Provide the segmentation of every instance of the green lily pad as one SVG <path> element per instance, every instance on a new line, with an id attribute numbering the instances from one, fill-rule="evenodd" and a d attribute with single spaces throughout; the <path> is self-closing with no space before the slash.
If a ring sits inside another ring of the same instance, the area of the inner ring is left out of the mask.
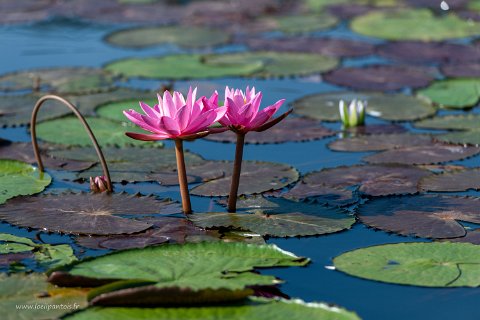
<path id="1" fill-rule="evenodd" d="M 459 78 L 457 79 L 451 79 L 436 81 L 427 88 L 418 91 L 418 94 L 427 98 L 433 102 L 443 107 L 460 109 L 472 107 L 480 100 L 480 78 Z"/>
<path id="2" fill-rule="evenodd" d="M 252 74 L 252 76 L 261 77 L 275 77 L 298 76 L 324 72 L 334 69 L 339 63 L 337 58 L 325 56 L 317 54 L 306 53 L 270 52 L 267 51 L 263 52 L 256 52 L 234 53 L 230 54 L 206 56 L 205 63 L 216 67 L 234 65 L 244 65 L 259 64 L 263 67 Z"/>
<path id="3" fill-rule="evenodd" d="M 87 293 L 85 289 L 63 288 L 57 288 L 47 282 L 45 275 L 36 273 L 26 274 L 13 274 L 9 276 L 2 273 L 0 276 L 0 310 L 2 313 L 2 319 L 9 320 L 17 320 L 56 319 L 65 314 L 87 306 L 87 301 L 86 297 Z M 17 306 L 34 306 L 37 305 L 41 308 L 27 308 L 19 310 Z M 61 305 L 68 306 L 71 308 L 55 308 L 50 306 Z"/>
<path id="4" fill-rule="evenodd" d="M 339 109 L 338 105 L 340 100 L 344 100 L 348 103 L 354 99 L 358 99 L 367 101 L 368 105 L 366 110 L 367 114 L 387 120 L 396 121 L 409 121 L 421 119 L 432 115 L 436 113 L 436 109 L 431 104 L 424 100 L 415 97 L 398 94 L 392 94 L 370 93 L 363 92 L 359 93 L 349 92 L 334 92 L 336 93 L 318 94 L 304 97 L 293 102 L 294 113 L 314 119 L 325 121 L 340 121 Z"/>
<path id="5" fill-rule="evenodd" d="M 46 173 L 41 173 L 34 167 L 26 163 L 14 160 L 6 160 L 0 159 L 0 176 L 1 182 L 0 189 L 0 204 L 4 203 L 7 199 L 22 195 L 29 195 L 41 192 L 51 183 L 51 177 Z"/>
<path id="6" fill-rule="evenodd" d="M 67 93 L 82 94 L 109 90 L 113 89 L 113 85 L 114 77 L 109 73 L 101 69 L 73 67 L 63 67 L 61 68 L 39 69 L 7 74 L 0 76 L 0 90 L 6 91 L 23 90 L 33 90 L 35 85 L 39 84 L 42 91 L 54 92 L 63 94 Z"/>
<path id="7" fill-rule="evenodd" d="M 171 43 L 183 47 L 191 48 L 202 47 L 206 47 L 218 45 L 229 42 L 230 36 L 222 30 L 218 30 L 199 27 L 193 28 L 185 26 L 160 26 L 158 27 L 145 27 L 121 30 L 109 34 L 105 39 L 106 42 L 115 46 L 131 48 L 144 48 L 166 43 Z"/>
<path id="8" fill-rule="evenodd" d="M 347 229 L 355 222 L 355 218 L 341 210 L 320 205 L 294 201 L 278 198 L 251 197 L 237 201 L 237 211 L 244 213 L 221 213 L 221 212 L 197 214 L 190 215 L 188 218 L 198 226 L 204 228 L 217 228 L 221 227 L 248 230 L 264 236 L 283 237 L 308 236 L 332 233 Z"/>
<path id="9" fill-rule="evenodd" d="M 101 117 L 104 118 L 116 121 L 129 122 L 129 121 L 122 112 L 125 110 L 133 109 L 141 113 L 141 109 L 139 106 L 139 99 L 128 99 L 130 100 L 125 100 L 106 103 L 98 106 L 96 110 L 96 114 Z M 151 106 L 158 104 L 158 100 L 150 98 L 146 100 L 140 100 Z"/>
<path id="10" fill-rule="evenodd" d="M 397 6 L 401 0 L 307 0 L 306 2 L 307 6 L 313 10 L 321 10 L 325 7 L 332 5 L 341 4 L 352 4 L 350 5 L 358 4 L 362 4 L 377 7 L 384 7 Z"/>
<path id="11" fill-rule="evenodd" d="M 480 114 L 466 114 L 464 115 L 452 115 L 446 116 L 436 117 L 429 119 L 427 119 L 414 123 L 417 128 L 431 129 L 448 130 L 473 130 L 478 128 L 480 121 Z"/>
<path id="12" fill-rule="evenodd" d="M 195 320 L 206 319 L 218 319 L 249 320 L 253 319 L 262 320 L 269 320 L 287 318 L 293 320 L 315 319 L 332 320 L 359 320 L 360 318 L 354 313 L 338 307 L 329 305 L 322 303 L 306 303 L 298 299 L 288 300 L 269 300 L 262 298 L 250 298 L 249 303 L 242 305 L 208 306 L 181 308 L 122 308 L 118 307 L 112 308 L 102 308 L 98 307 L 90 308 L 84 310 L 70 315 L 63 319 L 74 320 L 85 320 L 96 319 L 100 320 L 115 319 L 119 320 L 134 319 L 144 320 L 149 319 L 156 319 L 160 320 L 173 319 Z"/>
<path id="13" fill-rule="evenodd" d="M 411 235 L 419 237 L 439 239 L 462 237 L 466 235 L 466 229 L 457 221 L 462 221 L 474 223 L 480 223 L 479 198 L 427 195 L 419 195 L 418 196 L 387 198 L 381 198 L 366 202 L 357 209 L 357 215 L 361 222 L 371 227 L 408 236 Z"/>
<path id="14" fill-rule="evenodd" d="M 91 141 L 85 129 L 76 117 L 68 116 L 68 117 L 46 121 L 37 125 L 37 134 L 40 139 L 51 143 L 72 146 L 93 146 Z M 98 143 L 102 146 L 126 146 L 131 145 L 148 146 L 153 147 L 162 145 L 158 143 L 134 140 L 126 136 L 124 132 L 134 132 L 145 133 L 145 131 L 133 126 L 123 125 L 120 123 L 101 118 L 85 117 L 97 139 Z"/>
<path id="15" fill-rule="evenodd" d="M 226 289 L 231 290 L 242 290 L 251 285 L 271 285 L 280 282 L 273 277 L 250 272 L 257 267 L 303 266 L 309 263 L 309 259 L 298 257 L 291 253 L 284 251 L 273 245 L 258 245 L 241 243 L 209 242 L 183 244 L 173 244 L 121 251 L 115 252 L 107 255 L 66 266 L 62 271 L 54 271 L 50 274 L 49 281 L 54 284 L 85 285 L 85 279 L 101 280 L 108 284 L 96 290 L 103 293 L 115 291 L 116 284 L 125 284 L 125 280 L 136 280 L 131 282 L 137 289 L 143 285 L 153 286 L 158 289 L 179 288 L 185 288 L 193 291 Z"/>
<path id="16" fill-rule="evenodd" d="M 439 140 L 449 143 L 455 144 L 468 145 L 479 146 L 480 144 L 480 129 L 476 129 L 478 130 L 473 130 L 453 132 L 445 134 L 439 135 L 436 138 Z"/>
<path id="17" fill-rule="evenodd" d="M 275 19 L 276 24 L 279 30 L 285 33 L 290 34 L 307 33 L 311 32 L 318 31 L 330 28 L 336 25 L 339 21 L 336 17 L 330 14 L 324 12 L 316 15 L 312 14 L 304 15 L 295 15 L 280 17 Z"/>
<path id="18" fill-rule="evenodd" d="M 158 200 L 153 196 L 128 195 L 123 193 L 119 194 L 112 194 L 102 193 L 98 194 L 88 193 L 65 193 L 57 195 L 51 194 L 35 197 L 19 197 L 10 200 L 4 205 L 0 206 L 0 219 L 17 226 L 39 229 L 47 231 L 75 234 L 91 234 L 95 235 L 128 234 L 139 232 L 150 228 L 153 224 L 120 217 L 122 215 L 171 214 L 180 213 L 180 208 L 178 204 L 169 200 Z"/>
<path id="19" fill-rule="evenodd" d="M 424 9 L 400 9 L 402 10 L 372 12 L 363 16 L 358 17 L 352 20 L 351 25 L 352 30 L 358 33 L 369 36 L 390 40 L 410 40 L 433 41 L 438 41 L 455 38 L 461 38 L 480 35 L 480 24 L 472 21 L 467 21 L 460 18 L 452 13 L 446 14 L 440 17 L 433 14 L 430 10 Z"/>
<path id="20" fill-rule="evenodd" d="M 248 76 L 263 68 L 262 61 L 256 61 L 233 63 L 229 63 L 222 65 L 205 64 L 206 57 L 201 55 L 172 55 L 170 56 L 147 58 L 132 58 L 115 61 L 110 63 L 105 66 L 106 70 L 121 74 L 130 77 L 160 78 L 163 79 L 185 79 L 208 78 L 235 76 Z"/>
<path id="21" fill-rule="evenodd" d="M 445 192 L 456 192 L 470 190 L 468 189 L 480 190 L 480 169 L 477 168 L 469 169 L 464 168 L 463 170 L 457 170 L 450 172 L 445 172 L 441 174 L 433 175 L 425 178 L 420 181 L 420 185 L 421 189 L 426 191 Z"/>
<path id="22" fill-rule="evenodd" d="M 238 195 L 256 194 L 268 191 L 280 189 L 298 180 L 299 176 L 298 171 L 294 168 L 286 164 L 267 162 L 245 161 L 242 164 L 242 171 L 240 177 L 240 182 Z M 190 194 L 202 196 L 227 196 L 229 192 L 233 167 L 232 162 L 218 162 L 218 166 L 222 165 L 225 169 L 225 173 L 222 178 L 206 182 L 192 189 Z"/>
<path id="23" fill-rule="evenodd" d="M 466 243 L 434 242 L 432 243 L 406 243 L 390 244 L 363 248 L 345 253 L 335 258 L 334 262 L 336 269 L 356 277 L 390 283 L 430 287 L 480 287 L 479 267 L 480 261 L 480 246 Z"/>

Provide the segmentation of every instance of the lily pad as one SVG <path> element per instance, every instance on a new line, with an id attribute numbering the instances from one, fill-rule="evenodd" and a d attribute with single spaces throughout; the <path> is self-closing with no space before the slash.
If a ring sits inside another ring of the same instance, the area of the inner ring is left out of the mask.
<path id="1" fill-rule="evenodd" d="M 355 57 L 373 54 L 374 50 L 374 46 L 370 43 L 346 39 L 330 38 L 304 37 L 291 37 L 289 38 L 253 38 L 247 40 L 247 45 L 254 50 L 283 51 L 290 52 L 305 52 L 321 54 L 323 55 L 337 57 Z"/>
<path id="2" fill-rule="evenodd" d="M 76 309 L 87 307 L 87 291 L 83 289 L 73 289 L 57 288 L 47 282 L 45 275 L 36 273 L 28 274 L 13 274 L 9 276 L 2 273 L 0 276 L 0 311 L 2 311 L 2 319 L 9 320 L 18 320 L 21 313 L 21 319 L 27 320 L 46 319 L 55 319 Z M 38 304 L 39 308 L 26 308 L 19 311 L 18 306 L 37 306 Z M 72 309 L 48 307 L 57 305 L 70 306 Z"/>
<path id="3" fill-rule="evenodd" d="M 311 32 L 318 31 L 330 28 L 336 25 L 339 21 L 336 17 L 325 12 L 319 14 L 297 15 L 293 15 L 280 17 L 275 19 L 275 21 L 279 30 L 285 33 L 290 34 L 308 33 Z"/>
<path id="4" fill-rule="evenodd" d="M 468 147 L 438 143 L 428 146 L 418 146 L 395 149 L 396 150 L 389 150 L 362 158 L 365 162 L 374 164 L 385 163 L 414 164 L 434 164 L 465 159 L 476 155 L 480 153 L 480 148 L 474 147 Z"/>
<path id="5" fill-rule="evenodd" d="M 10 200 L 4 205 L 0 206 L 0 219 L 17 226 L 39 229 L 46 231 L 79 234 L 107 235 L 112 234 L 129 234 L 146 230 L 152 226 L 152 224 L 120 217 L 120 215 L 172 214 L 181 212 L 179 205 L 169 200 L 158 200 L 153 196 L 147 196 L 120 194 L 65 193 L 58 195 L 53 194 L 34 197 L 20 197 Z"/>
<path id="6" fill-rule="evenodd" d="M 382 196 L 400 194 L 409 194 L 418 192 L 418 182 L 424 177 L 430 175 L 429 171 L 412 166 L 400 165 L 369 165 L 341 166 L 334 168 L 330 168 L 307 174 L 302 181 L 308 185 L 323 185 L 345 188 L 345 187 L 358 186 L 358 190 L 362 193 L 372 196 Z"/>
<path id="7" fill-rule="evenodd" d="M 364 248 L 345 253 L 335 258 L 334 262 L 336 269 L 356 277 L 390 283 L 430 287 L 476 287 L 480 285 L 477 266 L 480 262 L 480 246 L 466 243 L 434 242 L 432 243 L 405 243 L 389 244 Z"/>
<path id="8" fill-rule="evenodd" d="M 131 48 L 144 48 L 161 44 L 170 43 L 175 44 L 181 47 L 193 48 L 200 47 L 208 47 L 222 44 L 229 41 L 230 36 L 222 30 L 218 30 L 199 27 L 193 28 L 185 26 L 160 26 L 158 27 L 146 27 L 127 29 L 114 32 L 108 35 L 105 39 L 106 42 L 115 46 Z"/>
<path id="9" fill-rule="evenodd" d="M 263 144 L 274 143 L 295 142 L 316 140 L 335 135 L 335 132 L 320 125 L 317 121 L 301 118 L 287 118 L 269 130 L 262 132 L 249 132 L 245 138 L 245 143 L 250 144 Z M 210 135 L 206 137 L 207 140 L 236 143 L 236 134 L 230 131 L 227 131 L 222 133 Z"/>
<path id="10" fill-rule="evenodd" d="M 431 146 L 433 143 L 432 137 L 428 135 L 407 133 L 401 133 L 399 134 L 391 134 L 369 135 L 338 139 L 332 142 L 328 146 L 328 148 L 335 151 L 350 152 L 356 152 L 379 151 L 419 146 Z"/>
<path id="11" fill-rule="evenodd" d="M 149 319 L 182 319 L 187 320 L 218 319 L 248 320 L 253 319 L 264 320 L 279 319 L 286 317 L 292 320 L 317 319 L 332 320 L 359 320 L 360 318 L 354 313 L 338 307 L 329 305 L 322 303 L 306 303 L 298 299 L 290 300 L 276 299 L 278 300 L 269 300 L 262 298 L 250 298 L 250 302 L 242 305 L 210 306 L 192 307 L 184 308 L 122 308 L 118 307 L 112 308 L 101 308 L 97 307 L 91 308 L 72 314 L 65 318 L 69 320 L 98 319 L 114 319 L 123 320 L 135 318 L 140 320 Z"/>
<path id="12" fill-rule="evenodd" d="M 480 245 L 480 229 L 477 229 L 473 230 L 468 230 L 466 236 L 457 238 L 450 239 L 444 240 L 446 241 L 464 243 L 469 243 L 477 245 Z"/>
<path id="13" fill-rule="evenodd" d="M 315 54 L 306 53 L 270 52 L 266 51 L 264 52 L 256 52 L 234 53 L 230 54 L 206 56 L 205 61 L 206 64 L 219 67 L 233 65 L 249 65 L 253 64 L 262 65 L 261 69 L 253 73 L 252 76 L 261 77 L 275 77 L 298 76 L 324 72 L 335 68 L 339 62 L 336 58 Z"/>
<path id="14" fill-rule="evenodd" d="M 352 127 L 345 129 L 342 133 L 347 137 L 352 137 L 360 135 L 370 135 L 389 134 L 404 133 L 408 131 L 404 126 L 398 124 L 390 123 L 385 124 L 371 124 L 362 126 Z"/>
<path id="15" fill-rule="evenodd" d="M 480 78 L 480 63 L 470 63 L 459 63 L 442 65 L 441 70 L 442 74 L 448 77 L 461 78 L 463 77 L 468 78 Z M 480 52 L 480 46 L 478 50 Z"/>
<path id="16" fill-rule="evenodd" d="M 4 204 L 7 199 L 22 195 L 29 195 L 41 192 L 51 183 L 51 177 L 46 173 L 41 173 L 34 167 L 26 163 L 14 160 L 8 160 L 0 159 L 0 178 L 2 182 L 0 186 L 0 204 Z"/>
<path id="17" fill-rule="evenodd" d="M 346 214 L 343 210 L 326 207 L 321 205 L 276 198 L 250 197 L 237 201 L 237 210 L 243 213 L 224 213 L 220 212 L 197 214 L 190 215 L 188 218 L 197 226 L 204 228 L 217 228 L 221 227 L 238 229 L 247 231 L 248 230 L 264 236 L 283 237 L 308 236 L 326 234 L 336 232 L 350 228 L 355 223 L 355 219 L 353 216 Z"/>
<path id="18" fill-rule="evenodd" d="M 40 139 L 52 143 L 71 146 L 93 146 L 91 141 L 85 129 L 76 117 L 69 116 L 67 117 L 43 122 L 37 125 L 37 134 Z M 144 133 L 144 131 L 134 126 L 127 126 L 120 123 L 101 118 L 87 117 L 86 119 L 97 139 L 98 143 L 102 146 L 125 146 L 129 145 L 152 146 L 161 146 L 161 144 L 150 142 L 139 141 L 130 138 L 125 135 L 125 131 Z"/>
<path id="19" fill-rule="evenodd" d="M 476 61 L 480 60 L 480 47 L 476 46 L 450 43 L 413 41 L 402 41 L 400 42 L 389 42 L 379 47 L 378 51 L 380 55 L 390 59 L 418 63 L 449 63 L 454 62 L 465 63 L 471 61 Z"/>
<path id="20" fill-rule="evenodd" d="M 458 170 L 430 176 L 425 178 L 420 181 L 420 186 L 422 190 L 439 192 L 456 192 L 470 190 L 468 189 L 480 190 L 480 169 L 474 169 L 470 169 Z"/>
<path id="21" fill-rule="evenodd" d="M 293 102 L 294 109 L 294 113 L 317 120 L 328 121 L 340 121 L 338 105 L 340 100 L 349 101 L 356 99 L 364 100 L 368 102 L 368 106 L 366 112 L 370 115 L 382 118 L 382 119 L 396 121 L 408 121 L 421 119 L 435 114 L 436 109 L 423 99 L 419 99 L 415 97 L 398 94 L 367 93 L 365 92 L 358 93 L 350 92 L 336 92 L 334 93 L 318 94 L 307 96 Z"/>
<path id="22" fill-rule="evenodd" d="M 452 108 L 468 108 L 474 106 L 480 100 L 480 78 L 463 79 L 450 79 L 437 81 L 425 89 L 418 91 L 418 94 L 427 98 L 433 102 L 443 107 Z"/>
<path id="23" fill-rule="evenodd" d="M 109 73 L 101 69 L 73 67 L 63 67 L 61 68 L 39 69 L 7 74 L 0 76 L 0 90 L 6 91 L 27 90 L 34 90 L 37 85 L 43 91 L 61 93 L 72 93 L 77 94 L 99 92 L 113 89 L 113 85 L 114 77 Z"/>
<path id="24" fill-rule="evenodd" d="M 428 86 L 436 77 L 436 70 L 429 67 L 421 67 L 390 65 L 373 65 L 360 68 L 352 67 L 345 67 L 337 69 L 325 75 L 324 80 L 331 83 L 360 90 L 373 90 L 390 91 L 399 90 L 403 88 L 418 88 Z"/>
<path id="25" fill-rule="evenodd" d="M 306 183 L 302 180 L 301 180 L 291 189 L 286 192 L 274 192 L 272 195 L 276 197 L 280 197 L 297 201 L 300 200 L 313 199 L 318 203 L 334 206 L 343 206 L 355 203 L 357 200 L 350 190 L 318 184 Z"/>
<path id="26" fill-rule="evenodd" d="M 463 145 L 468 144 L 477 146 L 480 145 L 480 131 L 478 128 L 478 124 L 480 120 L 480 115 L 476 114 L 467 114 L 453 115 L 431 118 L 433 119 L 427 119 L 416 123 L 415 126 L 421 128 L 451 130 L 462 130 L 434 136 L 437 139 L 449 143 L 454 143 Z"/>
<path id="27" fill-rule="evenodd" d="M 112 62 L 104 66 L 106 70 L 121 74 L 128 77 L 139 77 L 169 79 L 185 79 L 208 78 L 213 78 L 233 76 L 249 76 L 262 69 L 263 65 L 261 61 L 253 60 L 249 62 L 227 63 L 222 65 L 205 63 L 207 57 L 200 55 L 172 55 L 170 56 L 147 58 L 131 58 Z"/>
<path id="28" fill-rule="evenodd" d="M 472 145 L 478 147 L 480 144 L 480 131 L 478 128 L 477 130 L 473 130 L 453 132 L 445 134 L 439 135 L 436 137 L 437 139 L 448 143 L 466 145 Z"/>
<path id="29" fill-rule="evenodd" d="M 400 9 L 402 10 L 372 12 L 362 16 L 353 19 L 351 23 L 352 30 L 358 33 L 369 36 L 390 40 L 409 40 L 432 41 L 438 41 L 456 38 L 461 38 L 480 35 L 480 24 L 472 21 L 463 20 L 453 13 L 445 14 L 441 16 L 435 16 L 430 10 L 424 9 Z"/>
<path id="30" fill-rule="evenodd" d="M 238 195 L 258 194 L 267 191 L 280 189 L 298 180 L 299 175 L 297 170 L 289 165 L 279 163 L 248 161 L 244 161 L 242 165 L 242 169 L 239 188 Z M 233 162 L 223 162 L 225 170 L 225 175 L 221 178 L 206 182 L 192 189 L 190 194 L 202 196 L 227 196 L 231 181 L 231 177 L 233 166 Z M 222 164 L 219 162 L 219 166 Z"/>
<path id="31" fill-rule="evenodd" d="M 129 121 L 123 113 L 124 110 L 133 109 L 138 112 L 142 112 L 139 106 L 139 101 L 142 101 L 146 103 L 151 106 L 158 104 L 158 100 L 155 100 L 150 97 L 146 100 L 132 99 L 110 102 L 103 104 L 99 105 L 96 110 L 96 114 L 101 117 L 104 118 L 116 121 L 125 122 Z"/>
<path id="32" fill-rule="evenodd" d="M 465 237 L 466 231 L 458 221 L 462 221 L 474 223 L 480 223 L 480 210 L 478 198 L 460 197 L 453 197 L 430 195 L 420 195 L 408 197 L 382 198 L 369 201 L 362 205 L 357 210 L 357 215 L 362 223 L 374 228 L 396 233 L 407 236 L 411 235 L 419 237 L 440 239 L 445 238 Z"/>
<path id="33" fill-rule="evenodd" d="M 64 271 L 55 271 L 49 275 L 49 282 L 59 285 L 85 285 L 84 279 L 100 280 L 110 283 L 96 290 L 97 294 L 115 293 L 119 285 L 123 285 L 123 289 L 127 289 L 124 285 L 129 283 L 124 280 L 136 280 L 129 282 L 137 288 L 154 286 L 156 289 L 183 288 L 202 293 L 202 290 L 242 290 L 251 285 L 271 285 L 279 282 L 274 277 L 252 273 L 254 268 L 259 267 L 303 266 L 309 263 L 309 259 L 296 256 L 289 252 L 284 251 L 273 245 L 259 245 L 240 243 L 210 242 L 201 243 L 173 244 L 121 251 L 73 264 L 64 268 Z M 149 300 L 155 299 L 155 294 Z"/>

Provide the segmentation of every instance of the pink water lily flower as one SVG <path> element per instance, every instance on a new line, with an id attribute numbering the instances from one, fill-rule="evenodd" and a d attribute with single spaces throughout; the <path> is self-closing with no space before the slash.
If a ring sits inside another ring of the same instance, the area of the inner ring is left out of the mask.
<path id="1" fill-rule="evenodd" d="M 281 99 L 272 105 L 260 110 L 260 106 L 262 98 L 262 93 L 260 92 L 256 93 L 253 86 L 251 90 L 248 86 L 244 92 L 238 89 L 229 89 L 227 85 L 225 92 L 225 100 L 224 104 L 227 108 L 227 112 L 223 118 L 218 122 L 236 132 L 245 133 L 249 131 L 263 131 L 273 126 L 285 118 L 291 111 L 284 114 L 273 120 L 271 120 L 272 116 L 276 113 L 283 103 L 284 103 L 285 99 Z"/>
<path id="2" fill-rule="evenodd" d="M 180 93 L 175 91 L 172 96 L 168 90 L 164 92 L 163 97 L 157 93 L 158 100 L 158 104 L 152 107 L 143 102 L 138 103 L 145 114 L 141 114 L 131 109 L 123 112 L 128 119 L 143 129 L 153 134 L 144 134 L 131 132 L 127 132 L 126 135 L 134 139 L 146 141 L 169 139 L 180 139 L 185 140 L 197 138 L 204 136 L 211 132 L 208 127 L 223 117 L 226 112 L 226 107 L 218 107 L 218 93 L 215 92 L 209 99 L 203 96 L 196 100 L 197 87 L 192 91 L 191 87 L 186 98 Z"/>

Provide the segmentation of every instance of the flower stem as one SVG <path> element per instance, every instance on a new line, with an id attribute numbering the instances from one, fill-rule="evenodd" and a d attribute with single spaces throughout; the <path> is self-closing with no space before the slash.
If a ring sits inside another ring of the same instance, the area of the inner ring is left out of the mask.
<path id="1" fill-rule="evenodd" d="M 245 137 L 245 133 L 237 133 L 237 138 L 234 165 L 232 178 L 230 192 L 228 200 L 228 212 L 236 212 L 236 206 L 238 190 L 239 187 L 241 170 L 243 154 L 243 150 Z"/>
<path id="2" fill-rule="evenodd" d="M 177 169 L 179 182 L 182 201 L 182 206 L 184 214 L 189 214 L 192 212 L 191 207 L 190 197 L 189 195 L 188 184 L 185 165 L 184 157 L 183 144 L 183 140 L 179 139 L 175 139 L 175 149 L 176 153 Z"/>

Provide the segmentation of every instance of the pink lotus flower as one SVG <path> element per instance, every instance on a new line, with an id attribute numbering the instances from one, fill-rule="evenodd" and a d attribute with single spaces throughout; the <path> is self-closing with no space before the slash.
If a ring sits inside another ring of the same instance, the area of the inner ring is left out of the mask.
<path id="1" fill-rule="evenodd" d="M 96 176 L 95 178 L 91 177 L 89 178 L 90 186 L 90 190 L 95 193 L 99 193 L 103 192 L 108 191 L 108 187 L 107 178 L 104 176 Z"/>
<path id="2" fill-rule="evenodd" d="M 247 86 L 245 93 L 238 89 L 229 89 L 227 85 L 225 92 L 225 101 L 223 105 L 227 107 L 227 111 L 225 115 L 219 122 L 223 125 L 237 132 L 245 133 L 249 131 L 263 131 L 273 126 L 285 118 L 291 111 L 288 112 L 273 120 L 269 121 L 285 101 L 285 99 L 281 99 L 274 104 L 265 108 L 262 110 L 259 109 L 261 104 L 262 96 L 261 92 L 256 93 L 254 86 L 251 90 Z"/>
<path id="3" fill-rule="evenodd" d="M 141 101 L 139 104 L 145 114 L 140 114 L 132 109 L 123 112 L 128 119 L 143 129 L 153 134 L 143 134 L 131 132 L 127 132 L 126 135 L 134 139 L 146 141 L 169 139 L 178 139 L 187 140 L 202 137 L 212 132 L 208 127 L 223 117 L 226 111 L 226 107 L 218 107 L 218 93 L 215 92 L 209 99 L 203 96 L 196 100 L 197 87 L 193 91 L 190 87 L 186 101 L 182 94 L 175 91 L 172 96 L 168 90 L 164 92 L 163 97 L 158 94 L 158 104 L 152 107 Z"/>

